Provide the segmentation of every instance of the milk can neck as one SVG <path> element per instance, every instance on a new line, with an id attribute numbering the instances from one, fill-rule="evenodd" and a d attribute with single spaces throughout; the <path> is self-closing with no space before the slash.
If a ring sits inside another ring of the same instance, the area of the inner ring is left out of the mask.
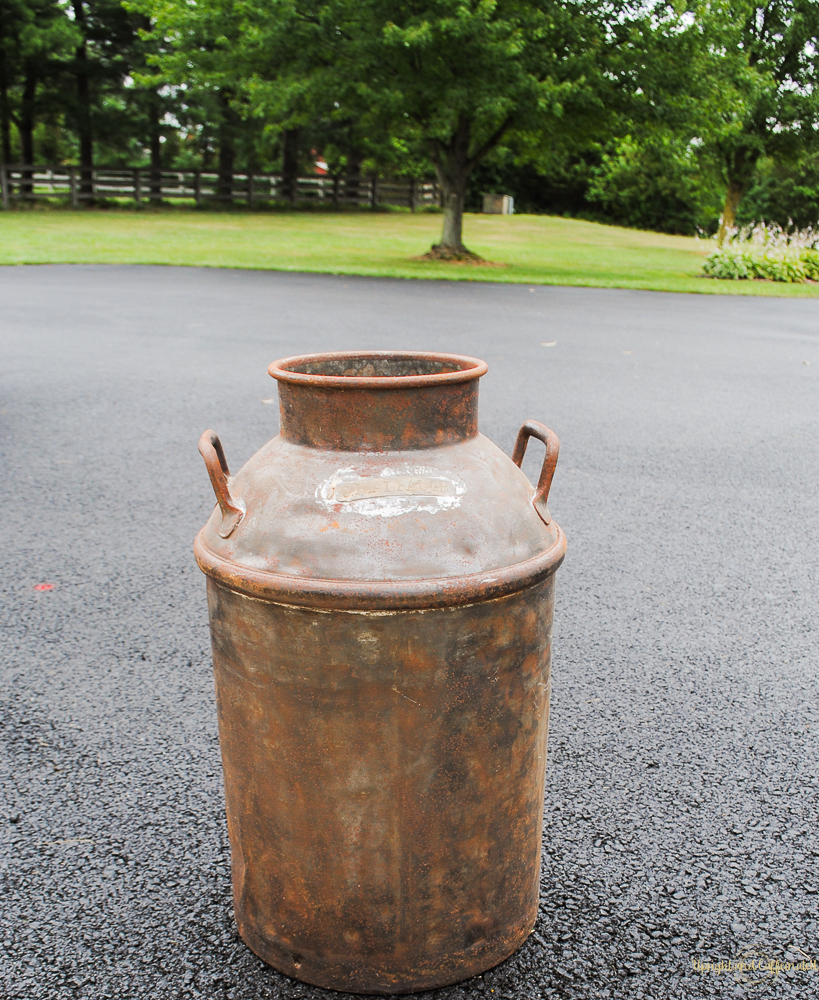
<path id="1" fill-rule="evenodd" d="M 370 352 L 358 354 L 324 354 L 285 359 L 270 365 L 270 374 L 278 380 L 282 438 L 298 444 L 329 450 L 354 451 L 416 450 L 458 443 L 477 435 L 478 401 L 478 379 L 487 370 L 484 362 L 460 356 L 439 354 Z"/>

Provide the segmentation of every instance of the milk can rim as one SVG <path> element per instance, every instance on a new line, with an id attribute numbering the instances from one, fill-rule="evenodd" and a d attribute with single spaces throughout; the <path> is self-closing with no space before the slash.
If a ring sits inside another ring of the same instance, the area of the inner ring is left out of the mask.
<path id="1" fill-rule="evenodd" d="M 448 353 L 411 351 L 344 351 L 308 354 L 282 358 L 270 364 L 267 372 L 277 381 L 330 389 L 405 389 L 468 382 L 482 377 L 488 370 L 487 363 L 474 357 Z M 343 359 L 358 360 L 382 359 L 430 361 L 435 363 L 452 365 L 454 370 L 427 374 L 384 376 L 325 375 L 293 371 L 295 367 Z"/>

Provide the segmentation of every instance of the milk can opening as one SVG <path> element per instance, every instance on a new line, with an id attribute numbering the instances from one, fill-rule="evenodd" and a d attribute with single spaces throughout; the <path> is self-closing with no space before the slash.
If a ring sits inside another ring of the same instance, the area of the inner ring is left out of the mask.
<path id="1" fill-rule="evenodd" d="M 281 382 L 306 383 L 317 386 L 354 388 L 358 386 L 372 388 L 377 381 L 380 387 L 390 388 L 470 381 L 480 377 L 488 371 L 485 362 L 465 356 L 420 352 L 339 352 L 286 358 L 273 363 L 269 368 L 269 374 Z"/>

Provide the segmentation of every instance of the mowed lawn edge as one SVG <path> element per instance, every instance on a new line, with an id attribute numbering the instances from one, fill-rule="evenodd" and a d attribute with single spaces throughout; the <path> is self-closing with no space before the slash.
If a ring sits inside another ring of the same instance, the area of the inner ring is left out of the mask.
<path id="1" fill-rule="evenodd" d="M 35 209 L 0 212 L 0 264 L 141 264 L 255 269 L 420 279 L 483 281 L 633 289 L 714 294 L 819 297 L 819 284 L 790 284 L 770 282 L 717 280 L 700 276 L 702 262 L 713 246 L 712 242 L 549 216 L 465 216 L 464 242 L 490 262 L 483 266 L 422 261 L 418 259 L 440 235 L 441 215 L 426 213 L 212 212 L 177 208 L 137 211 L 112 209 L 86 210 Z"/>

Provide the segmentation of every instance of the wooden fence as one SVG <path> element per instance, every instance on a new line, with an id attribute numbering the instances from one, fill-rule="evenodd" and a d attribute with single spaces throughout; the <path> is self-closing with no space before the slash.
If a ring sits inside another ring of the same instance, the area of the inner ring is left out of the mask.
<path id="1" fill-rule="evenodd" d="M 215 202 L 244 202 L 251 206 L 266 202 L 289 203 L 322 203 L 335 206 L 352 205 L 364 206 L 395 205 L 415 209 L 423 206 L 440 204 L 440 188 L 436 181 L 363 177 L 356 179 L 315 175 L 298 177 L 295 192 L 289 191 L 281 174 L 247 172 L 224 175 L 217 172 L 194 170 L 170 170 L 154 171 L 149 168 L 97 169 L 88 170 L 75 166 L 46 166 L 0 165 L 0 183 L 3 209 L 10 209 L 12 202 L 45 199 L 66 199 L 75 207 L 100 199 L 133 200 L 138 204 L 162 201 Z"/>

